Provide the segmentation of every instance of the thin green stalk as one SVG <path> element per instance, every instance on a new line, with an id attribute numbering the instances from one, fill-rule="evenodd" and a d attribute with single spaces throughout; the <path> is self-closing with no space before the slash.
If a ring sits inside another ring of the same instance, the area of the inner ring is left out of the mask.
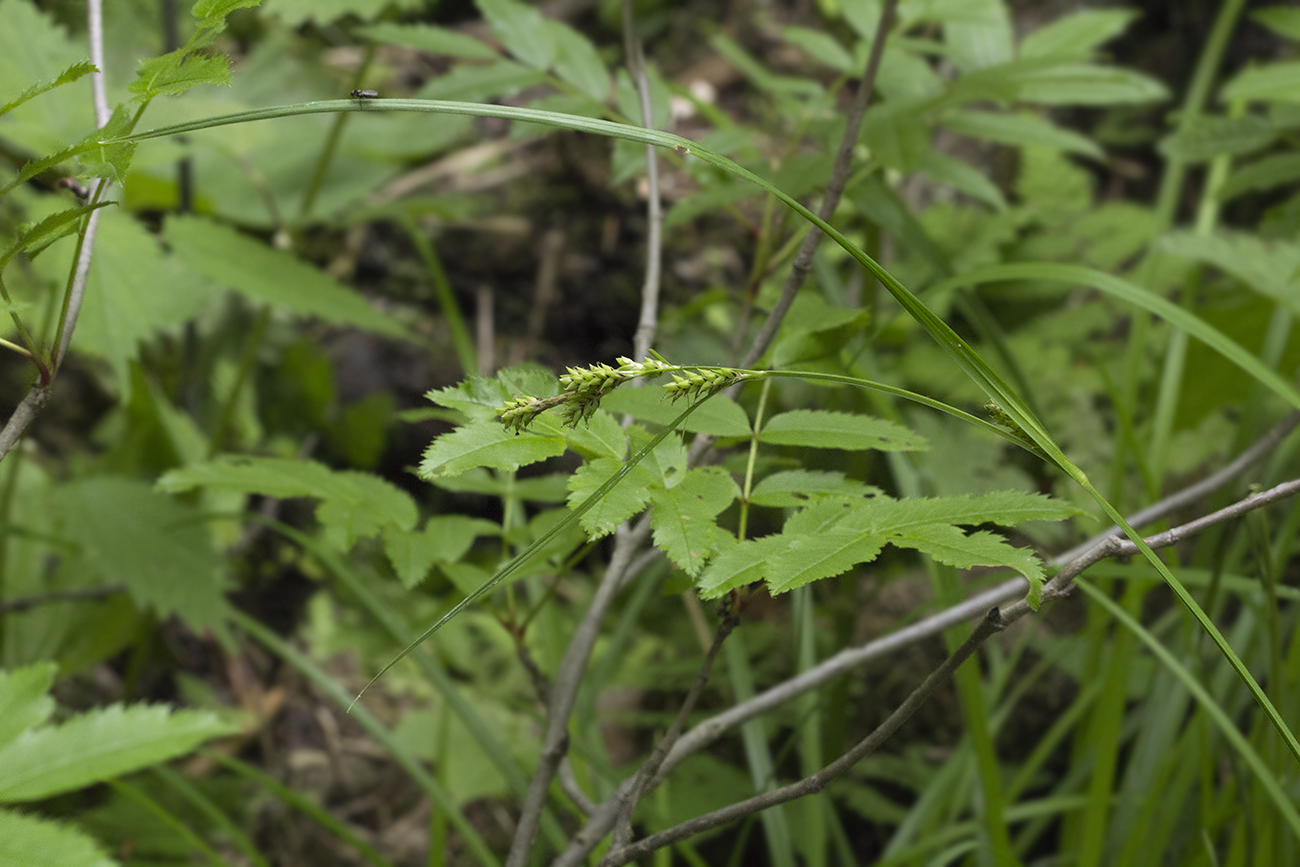
<path id="1" fill-rule="evenodd" d="M 775 767 L 770 749 L 766 721 L 760 717 L 744 722 L 741 727 L 742 740 L 755 793 L 761 793 L 776 787 Z M 768 856 L 776 867 L 794 867 L 795 862 L 790 828 L 783 804 L 759 813 L 767 843 Z M 752 672 L 743 636 L 739 631 L 733 633 L 724 645 L 727 662 L 727 671 L 735 702 L 739 703 L 752 697 L 755 691 Z"/>
<path id="2" fill-rule="evenodd" d="M 475 346 L 440 259 L 431 243 L 414 218 L 407 215 L 399 219 L 399 223 L 407 232 L 417 253 L 424 262 L 429 274 L 441 312 L 447 323 L 453 346 L 464 376 L 479 375 L 478 362 Z"/>
<path id="3" fill-rule="evenodd" d="M 230 391 L 223 402 L 221 411 L 211 437 L 208 453 L 209 460 L 213 459 L 223 450 L 225 438 L 233 419 L 237 403 L 255 365 L 270 318 L 270 305 L 264 305 L 258 313 L 246 340 L 237 371 L 235 380 L 230 387 Z"/>
<path id="4" fill-rule="evenodd" d="M 298 216 L 300 222 L 306 221 L 310 216 L 316 198 L 324 182 L 325 176 L 335 156 L 342 133 L 349 116 L 344 113 L 339 113 L 332 124 L 316 163 L 300 204 Z M 365 53 L 353 79 L 352 88 L 358 88 L 362 84 L 376 53 L 377 44 L 371 41 L 366 44 Z M 355 100 L 362 103 L 366 100 Z"/>
<path id="5" fill-rule="evenodd" d="M 311 819 L 353 849 L 375 867 L 394 867 L 379 852 L 359 837 L 346 825 L 305 795 L 285 785 L 275 778 L 251 764 L 209 748 L 201 748 L 201 754 L 262 787 L 280 801 Z"/>
<path id="6" fill-rule="evenodd" d="M 754 472 L 758 452 L 759 438 L 763 423 L 766 403 L 770 393 L 772 380 L 768 378 L 764 381 L 756 411 L 741 498 L 736 539 L 743 541 L 747 536 L 747 525 Z"/>
<path id="7" fill-rule="evenodd" d="M 799 831 L 803 841 L 801 851 L 809 867 L 823 867 L 827 864 L 828 830 L 834 810 L 831 800 L 825 793 L 816 793 L 793 807 L 804 815 Z M 817 691 L 810 691 L 799 698 L 797 706 L 800 718 L 798 749 L 801 773 L 806 777 L 816 773 L 826 764 L 821 734 L 822 730 L 821 697 Z M 797 674 L 802 674 L 817 664 L 816 636 L 818 631 L 815 619 L 813 589 L 809 584 L 794 589 L 792 595 L 796 665 Z"/>
<path id="8" fill-rule="evenodd" d="M 339 706 L 347 709 L 359 725 L 386 751 L 408 776 L 432 800 L 433 808 L 443 810 L 460 835 L 464 843 L 480 863 L 496 867 L 501 864 L 474 826 L 469 822 L 450 794 L 365 706 L 350 707 L 349 694 L 310 659 L 258 621 L 236 609 L 230 609 L 230 619 L 258 643 L 296 669 Z"/>
<path id="9" fill-rule="evenodd" d="M 204 793 L 182 775 L 166 765 L 158 765 L 151 769 L 152 773 L 161 780 L 185 801 L 194 807 L 217 829 L 226 836 L 236 849 L 243 853 L 250 863 L 256 867 L 270 867 L 269 863 L 239 826 Z"/>
<path id="10" fill-rule="evenodd" d="M 1300 816 L 1292 799 L 1284 790 L 1264 761 L 1241 733 L 1233 720 L 1193 674 L 1157 639 L 1126 611 L 1086 581 L 1077 581 L 1077 585 L 1091 600 L 1105 609 L 1149 648 L 1164 667 L 1179 679 L 1248 766 L 1296 838 L 1300 840 Z"/>
<path id="11" fill-rule="evenodd" d="M 216 867 L 227 867 L 225 860 L 207 843 L 173 813 L 155 799 L 146 794 L 140 787 L 122 780 L 109 780 L 108 785 L 120 794 L 136 802 L 178 836 L 195 852 L 201 855 Z"/>

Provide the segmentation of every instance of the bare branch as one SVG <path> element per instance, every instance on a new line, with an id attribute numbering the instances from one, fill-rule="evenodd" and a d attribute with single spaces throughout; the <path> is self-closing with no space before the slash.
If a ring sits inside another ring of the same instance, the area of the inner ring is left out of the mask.
<path id="1" fill-rule="evenodd" d="M 724 642 L 739 623 L 734 611 L 726 607 L 712 643 L 706 653 L 695 681 L 684 700 L 675 720 L 656 749 L 638 771 L 626 795 L 621 798 L 618 822 L 612 849 L 617 850 L 631 840 L 632 818 L 636 805 L 646 788 L 655 777 L 671 749 L 678 739 L 709 678 L 714 661 Z"/>
<path id="2" fill-rule="evenodd" d="M 633 360 L 644 361 L 653 343 L 657 328 L 657 314 L 660 284 L 662 233 L 662 218 L 657 149 L 651 145 L 646 145 L 647 178 L 647 212 L 648 230 L 646 248 L 646 265 L 639 322 L 634 338 Z M 635 35 L 632 0 L 624 0 L 622 9 L 625 47 L 629 72 L 638 94 L 642 125 L 648 129 L 654 128 L 648 81 L 641 42 Z"/>
<path id="3" fill-rule="evenodd" d="M 642 855 L 705 831 L 767 809 L 821 791 L 832 780 L 844 774 L 862 759 L 874 752 L 891 736 L 951 677 L 952 673 L 990 637 L 1006 627 L 997 609 L 993 607 L 958 649 L 930 674 L 884 722 L 850 750 L 820 771 L 795 783 L 775 789 L 677 825 L 608 854 L 600 867 L 619 867 Z"/>
<path id="4" fill-rule="evenodd" d="M 523 867 L 527 860 L 552 781 L 568 746 L 568 724 L 590 655 L 600 631 L 600 627 L 636 551 L 649 535 L 650 523 L 647 515 L 630 528 L 625 524 L 616 534 L 616 544 L 605 574 L 587 611 L 573 636 L 561 662 L 552 685 L 547 727 L 538 764 L 522 808 L 506 867 Z"/>

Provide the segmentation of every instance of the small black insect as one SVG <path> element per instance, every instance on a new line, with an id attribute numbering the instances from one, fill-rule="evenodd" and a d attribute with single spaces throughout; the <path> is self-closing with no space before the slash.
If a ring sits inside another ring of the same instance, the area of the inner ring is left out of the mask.
<path id="1" fill-rule="evenodd" d="M 61 177 L 57 183 L 58 187 L 69 190 L 80 199 L 84 201 L 88 200 L 91 192 L 84 186 L 79 183 L 75 178 L 69 177 Z"/>
<path id="2" fill-rule="evenodd" d="M 364 99 L 372 99 L 379 98 L 380 94 L 377 90 L 369 89 L 356 89 L 351 91 L 350 95 L 355 98 Z"/>

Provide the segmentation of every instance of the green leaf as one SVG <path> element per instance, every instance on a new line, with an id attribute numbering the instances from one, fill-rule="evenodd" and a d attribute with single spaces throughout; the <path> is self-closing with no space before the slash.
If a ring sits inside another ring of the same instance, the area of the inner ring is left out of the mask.
<path id="1" fill-rule="evenodd" d="M 128 85 L 128 91 L 140 97 L 152 97 L 163 94 L 179 94 L 198 84 L 229 86 L 231 82 L 230 60 L 223 56 L 192 56 L 185 47 L 160 56 L 142 60 L 137 70 L 137 78 Z"/>
<path id="2" fill-rule="evenodd" d="M 1104 152 L 1091 140 L 1073 131 L 1058 127 L 1040 116 L 1026 113 L 1011 114 L 969 110 L 954 112 L 943 117 L 939 123 L 951 131 L 974 138 L 1014 146 L 1036 144 L 1086 156 L 1099 160 L 1104 159 Z"/>
<path id="3" fill-rule="evenodd" d="M 566 438 L 563 430 L 552 423 L 548 426 L 545 416 L 538 418 L 528 431 L 516 434 L 506 430 L 499 422 L 492 420 L 474 422 L 436 438 L 425 452 L 418 471 L 421 478 L 429 479 L 441 476 L 451 476 L 479 466 L 502 470 L 515 470 L 522 466 L 563 454 L 566 448 Z"/>
<path id="4" fill-rule="evenodd" d="M 546 503 L 558 503 L 566 500 L 566 487 L 569 477 L 568 473 L 556 473 L 522 479 L 509 480 L 495 476 L 483 467 L 477 467 L 458 475 L 430 479 L 431 483 L 444 490 L 459 493 L 470 493 L 501 497 L 508 494 L 522 500 Z"/>
<path id="5" fill-rule="evenodd" d="M 691 576 L 698 575 L 713 552 L 717 528 L 715 518 L 734 501 L 741 491 L 728 473 L 716 467 L 690 469 L 674 487 L 666 489 L 652 488 L 650 496 L 654 543 L 669 556 L 678 567 Z"/>
<path id="6" fill-rule="evenodd" d="M 801 507 L 824 497 L 859 498 L 881 494 L 880 489 L 845 477 L 844 473 L 836 471 L 818 471 L 801 469 L 775 473 L 761 480 L 751 491 L 749 502 L 754 505 L 769 507 L 786 508 Z"/>
<path id="7" fill-rule="evenodd" d="M 447 564 L 459 561 L 481 535 L 500 535 L 500 527 L 493 522 L 461 515 L 432 516 L 421 531 L 413 532 L 391 525 L 385 527 L 383 534 L 386 553 L 399 579 L 408 590 L 426 578 L 435 563 Z"/>
<path id="8" fill-rule="evenodd" d="M 63 71 L 52 81 L 39 83 L 31 86 L 16 98 L 0 106 L 0 116 L 4 115 L 26 102 L 55 88 L 75 81 L 86 75 L 93 73 L 97 68 L 88 61 L 80 61 L 73 64 Z"/>
<path id="9" fill-rule="evenodd" d="M 1211 160 L 1220 155 L 1238 156 L 1260 150 L 1273 143 L 1279 135 L 1279 130 L 1266 118 L 1256 115 L 1244 115 L 1237 117 L 1217 117 L 1201 115 L 1180 127 L 1177 131 L 1160 142 L 1158 149 L 1165 157 L 1191 163 Z"/>
<path id="10" fill-rule="evenodd" d="M 866 416 L 820 410 L 793 410 L 773 417 L 759 434 L 759 441 L 771 444 L 852 450 L 873 449 L 884 451 L 923 451 L 929 448 L 925 439 L 904 427 L 889 421 Z"/>
<path id="11" fill-rule="evenodd" d="M 343 550 L 348 550 L 358 537 L 371 537 L 388 527 L 409 531 L 414 527 L 418 516 L 416 506 L 410 496 L 390 483 L 371 473 L 335 470 L 314 461 L 250 456 L 224 456 L 214 461 L 187 466 L 167 473 L 157 482 L 159 490 L 176 492 L 201 487 L 213 490 L 256 494 L 284 499 L 302 497 L 319 499 L 316 516 L 334 543 Z"/>
<path id="12" fill-rule="evenodd" d="M 103 584 L 123 584 L 137 604 L 154 609 L 160 616 L 177 615 L 196 631 L 223 629 L 226 605 L 208 530 L 193 508 L 153 490 L 147 483 L 128 478 L 92 477 L 64 485 L 56 491 L 55 498 L 65 537 L 76 541 L 89 568 L 102 577 Z"/>
<path id="13" fill-rule="evenodd" d="M 622 523 L 642 510 L 649 501 L 651 489 L 657 481 L 644 464 L 639 464 L 630 470 L 627 476 L 581 516 L 581 526 L 591 539 L 599 538 L 614 532 Z M 569 478 L 569 506 L 577 506 L 593 493 L 624 465 L 622 461 L 605 458 L 600 458 L 584 464 Z"/>
<path id="14" fill-rule="evenodd" d="M 0 748 L 13 741 L 23 732 L 46 722 L 55 709 L 54 701 L 48 695 L 58 669 L 54 662 L 46 662 L 10 671 L 0 671 Z"/>
<path id="15" fill-rule="evenodd" d="M 908 498 L 904 499 L 878 498 L 856 505 L 847 520 L 855 525 L 886 532 L 896 532 L 927 524 L 972 524 L 993 523 L 1008 526 L 1015 526 L 1028 521 L 1059 521 L 1080 514 L 1079 508 L 1070 503 L 1040 494 L 1015 491 L 997 491 L 979 495 L 933 498 Z"/>
<path id="16" fill-rule="evenodd" d="M 1188 232 L 1173 233 L 1160 240 L 1160 248 L 1171 255 L 1207 264 L 1236 277 L 1254 290 L 1300 311 L 1300 299 L 1297 295 L 1297 277 L 1300 270 L 1300 246 L 1282 241 L 1264 241 L 1251 234 L 1222 231 L 1211 236 Z"/>
<path id="17" fill-rule="evenodd" d="M 508 388 L 496 378 L 470 376 L 456 385 L 430 391 L 425 394 L 426 398 L 435 404 L 464 413 L 467 418 L 474 421 L 495 420 L 498 412 L 513 396 Z M 539 398 L 553 396 L 558 388 L 558 380 L 552 375 L 553 383 L 547 393 L 533 393 L 528 396 Z"/>
<path id="18" fill-rule="evenodd" d="M 963 71 L 969 72 L 1006 63 L 1014 57 L 1014 35 L 1009 12 L 1002 0 L 967 0 L 943 19 L 944 36 L 950 58 Z"/>
<path id="19" fill-rule="evenodd" d="M 74 39 L 49 11 L 34 3 L 0 1 L 0 101 L 22 92 L 18 100 L 26 99 L 33 83 L 56 80 L 78 64 L 86 62 L 85 36 Z M 81 138 L 95 123 L 89 87 L 78 87 L 61 87 L 44 91 L 42 98 L 28 101 L 4 117 L 4 139 L 17 153 L 47 154 Z"/>
<path id="20" fill-rule="evenodd" d="M 81 714 L 61 724 L 31 730 L 0 750 L 0 802 L 9 803 L 37 800 L 66 792 L 75 792 L 93 784 L 183 755 L 210 739 L 235 732 L 236 728 L 205 712 L 181 711 L 173 713 L 166 707 L 137 705 L 127 708 L 118 705 Z"/>
<path id="21" fill-rule="evenodd" d="M 935 150 L 925 150 L 917 163 L 916 170 L 933 181 L 946 184 L 976 200 L 981 201 L 999 211 L 1005 211 L 1008 205 L 1000 189 L 988 177 L 984 172 L 959 159 L 947 155 Z"/>
<path id="22" fill-rule="evenodd" d="M 1034 31 L 1021 42 L 1019 54 L 1022 59 L 1051 58 L 1074 59 L 1086 59 L 1096 48 L 1122 33 L 1138 15 L 1135 10 L 1116 9 L 1112 10 L 1086 10 L 1062 17 Z"/>
<path id="23" fill-rule="evenodd" d="M 35 816 L 22 814 L 7 810 L 0 810 L 0 852 L 6 867 L 116 867 L 117 862 L 110 858 L 97 841 L 74 826 Z"/>
<path id="24" fill-rule="evenodd" d="M 929 525 L 914 529 L 902 535 L 891 536 L 889 541 L 896 546 L 914 548 L 945 564 L 959 568 L 971 568 L 977 566 L 1004 566 L 1016 570 L 1031 583 L 1027 602 L 1036 611 L 1041 600 L 1041 590 L 1046 578 L 1042 563 L 1031 549 L 1013 547 L 999 536 L 986 532 L 977 532 L 966 535 L 959 529 L 950 525 Z"/>
<path id="25" fill-rule="evenodd" d="M 1300 153 L 1283 153 L 1267 156 L 1252 162 L 1235 166 L 1233 172 L 1217 191 L 1217 197 L 1220 202 L 1226 202 L 1243 193 L 1268 190 L 1300 180 Z"/>
<path id="26" fill-rule="evenodd" d="M 903 172 L 911 172 L 924 151 L 930 148 L 930 130 L 922 118 L 923 103 L 881 103 L 867 110 L 863 118 L 861 140 L 871 151 L 872 156 L 888 168 Z"/>
<path id="27" fill-rule="evenodd" d="M 753 57 L 734 41 L 722 34 L 715 34 L 710 40 L 711 47 L 757 87 L 761 91 L 766 93 L 811 96 L 820 95 L 823 91 L 822 85 L 811 79 L 779 75 L 770 72 L 765 65 Z"/>
<path id="28" fill-rule="evenodd" d="M 510 53 L 524 63 L 538 70 L 548 70 L 554 61 L 556 51 L 552 32 L 547 26 L 547 20 L 535 7 L 513 0 L 475 0 L 492 31 Z"/>
<path id="29" fill-rule="evenodd" d="M 176 217 L 166 221 L 165 236 L 177 256 L 189 267 L 256 300 L 284 307 L 297 314 L 316 317 L 332 323 L 363 329 L 396 338 L 412 339 L 406 329 L 373 307 L 360 295 L 287 252 L 276 250 L 233 229 L 199 217 Z"/>
<path id="30" fill-rule="evenodd" d="M 499 60 L 499 55 L 492 48 L 479 40 L 459 32 L 428 24 L 399 24 L 384 22 L 356 28 L 353 33 L 377 42 L 404 46 L 433 54 L 473 60 Z"/>
<path id="31" fill-rule="evenodd" d="M 1238 100 L 1292 102 L 1300 101 L 1300 61 L 1271 63 L 1246 69 L 1234 77 L 1223 87 L 1220 97 L 1223 102 L 1230 102 Z"/>
<path id="32" fill-rule="evenodd" d="M 639 388 L 625 387 L 617 389 L 602 399 L 602 407 L 613 414 L 627 414 L 636 419 L 658 425 L 668 425 L 680 412 L 680 407 L 673 404 L 660 388 L 649 386 Z M 690 416 L 685 424 L 685 430 L 717 437 L 748 437 L 751 432 L 750 422 L 744 410 L 726 395 L 718 395 L 706 402 Z"/>
<path id="33" fill-rule="evenodd" d="M 785 26 L 781 31 L 783 38 L 788 42 L 802 49 L 807 57 L 812 61 L 822 63 L 831 68 L 841 72 L 854 73 L 858 71 L 858 66 L 853 57 L 841 44 L 828 34 L 821 31 L 795 26 Z"/>
<path id="34" fill-rule="evenodd" d="M 1295 41 L 1300 41 L 1300 9 L 1282 6 L 1274 6 L 1256 10 L 1250 16 L 1253 20 L 1283 37 Z"/>
<path id="35" fill-rule="evenodd" d="M 785 548 L 789 540 L 783 535 L 775 534 L 755 540 L 745 540 L 729 550 L 723 552 L 713 559 L 698 581 L 697 589 L 702 599 L 717 598 L 732 590 L 763 579 L 766 575 L 769 561 Z"/>
<path id="36" fill-rule="evenodd" d="M 600 409 L 587 421 L 567 430 L 567 446 L 585 458 L 604 457 L 622 460 L 627 456 L 628 444 L 627 434 L 617 420 L 607 411 Z"/>
<path id="37" fill-rule="evenodd" d="M 1104 106 L 1162 101 L 1169 97 L 1169 91 L 1157 80 L 1133 71 L 1113 67 L 1088 64 L 1061 64 L 1044 68 L 1024 70 L 1015 76 L 1019 91 L 1019 100 L 1040 105 L 1083 105 Z"/>
<path id="38" fill-rule="evenodd" d="M 785 592 L 818 580 L 842 574 L 860 563 L 869 562 L 877 557 L 888 540 L 883 537 L 851 529 L 836 527 L 811 536 L 780 534 L 787 539 L 787 544 L 769 560 L 765 575 L 769 591 L 774 594 Z"/>
<path id="39" fill-rule="evenodd" d="M 13 258 L 22 251 L 31 249 L 57 235 L 68 225 L 93 211 L 111 204 L 111 202 L 102 202 L 98 204 L 75 207 L 57 212 L 45 218 L 32 227 L 21 233 L 13 245 L 0 256 L 0 270 Z"/>
<path id="40" fill-rule="evenodd" d="M 603 102 L 610 97 L 611 78 L 604 62 L 590 41 L 580 33 L 562 22 L 547 19 L 545 23 L 555 50 L 554 72 L 562 80 L 572 85 L 583 94 L 598 102 Z"/>
<path id="41" fill-rule="evenodd" d="M 418 91 L 417 97 L 427 99 L 475 101 L 514 95 L 524 89 L 542 83 L 546 77 L 540 71 L 509 60 L 502 59 L 486 66 L 458 65 L 446 74 L 431 80 Z"/>

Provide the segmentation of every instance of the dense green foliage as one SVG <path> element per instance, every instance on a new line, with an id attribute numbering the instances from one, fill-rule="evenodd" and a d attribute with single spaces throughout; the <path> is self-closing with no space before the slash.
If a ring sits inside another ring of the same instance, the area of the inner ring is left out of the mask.
<path id="1" fill-rule="evenodd" d="M 13 326 L 5 336 L 7 407 L 42 400 L 24 442 L 0 458 L 0 864 L 502 863 L 549 863 L 614 796 L 671 726 L 717 635 L 722 651 L 662 783 L 638 794 L 633 840 L 817 772 L 873 730 L 944 657 L 926 642 L 830 671 L 842 653 L 1008 579 L 1038 614 L 986 644 L 900 733 L 823 790 L 671 843 L 654 863 L 1293 864 L 1300 852 L 1300 699 L 1292 543 L 1300 513 L 1288 500 L 1191 533 L 1160 559 L 1121 518 L 1222 467 L 1300 403 L 1292 326 L 1300 261 L 1296 91 L 1300 11 L 1225 1 L 1202 22 L 1194 69 L 1130 68 L 1159 25 L 1128 9 L 1083 9 L 1043 22 L 1003 0 L 937 2 L 823 1 L 800 12 L 739 2 L 715 17 L 663 0 L 581 3 L 561 13 L 514 0 L 432 6 L 405 0 L 200 0 L 167 51 L 165 15 L 145 4 L 109 4 L 104 41 L 109 104 L 95 123 L 84 27 L 71 3 L 0 3 L 0 293 Z M 1162 520 L 1175 525 L 1294 475 L 1294 448 L 1284 439 L 1251 467 Z M 1134 560 L 1093 565 L 1063 602 L 1051 556 L 1116 522 L 1138 545 Z M 862 69 L 873 85 L 837 208 L 818 217 Z M 802 676 L 817 684 L 697 739 L 703 722 Z M 657 234 L 647 174 L 664 195 L 662 301 L 641 287 Z M 809 231 L 825 235 L 791 304 L 782 287 Z M 942 633 L 950 652 L 971 632 L 962 623 Z M 1273 52 L 1241 61 L 1241 40 Z M 217 738 L 202 757 L 165 765 Z M 632 333 L 655 338 L 637 359 Z"/>

